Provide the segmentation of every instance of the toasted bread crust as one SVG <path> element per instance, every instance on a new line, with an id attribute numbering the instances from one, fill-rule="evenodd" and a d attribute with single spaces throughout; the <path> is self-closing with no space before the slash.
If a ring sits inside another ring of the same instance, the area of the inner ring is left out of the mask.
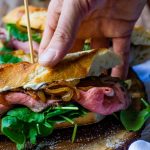
<path id="1" fill-rule="evenodd" d="M 16 88 L 24 86 L 24 87 L 28 87 L 32 88 L 31 85 L 34 86 L 39 84 L 44 83 L 62 80 L 70 80 L 83 78 L 87 77 L 89 72 L 91 72 L 91 75 L 100 74 L 100 71 L 104 71 L 102 70 L 105 69 L 111 68 L 118 64 L 120 60 L 117 55 L 116 55 L 111 51 L 106 49 L 103 49 L 99 50 L 90 50 L 92 51 L 74 53 L 70 54 L 62 61 L 53 68 L 45 67 L 39 65 L 38 63 L 32 64 L 26 62 L 22 62 L 17 64 L 1 65 L 0 68 L 0 92 L 5 91 Z M 93 69 L 90 68 L 92 67 Z"/>
<path id="2" fill-rule="evenodd" d="M 91 112 L 87 113 L 85 116 L 79 117 L 74 120 L 75 124 L 80 125 L 86 125 L 96 123 L 102 120 L 104 117 L 103 115 L 98 114 Z M 74 126 L 75 125 L 67 122 L 58 122 L 57 124 L 56 122 L 55 128 L 65 128 Z"/>
<path id="3" fill-rule="evenodd" d="M 29 10 L 31 23 L 31 28 L 40 30 L 44 30 L 45 23 L 46 19 L 47 10 L 43 8 L 33 7 L 35 6 L 29 6 Z M 6 24 L 17 24 L 19 26 L 27 26 L 27 22 L 25 13 L 25 9 L 24 6 L 19 6 L 21 7 L 18 7 L 11 11 L 4 17 L 3 18 L 3 22 Z"/>

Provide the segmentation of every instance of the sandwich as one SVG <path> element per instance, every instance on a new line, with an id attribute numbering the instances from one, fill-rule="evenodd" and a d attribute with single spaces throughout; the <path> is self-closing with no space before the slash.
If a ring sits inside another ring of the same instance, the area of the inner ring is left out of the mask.
<path id="1" fill-rule="evenodd" d="M 126 84 L 118 78 L 110 77 L 107 71 L 121 62 L 120 58 L 112 50 L 104 49 L 100 49 L 98 50 L 92 50 L 73 53 L 68 54 L 64 59 L 53 68 L 40 66 L 38 63 L 32 64 L 26 62 L 22 62 L 15 64 L 5 64 L 0 66 L 0 105 L 1 127 L 1 133 L 17 144 L 17 149 L 23 149 L 26 141 L 30 141 L 32 144 L 36 144 L 36 138 L 42 136 L 49 136 L 55 128 L 61 128 L 74 126 L 72 140 L 74 142 L 77 125 L 83 125 L 96 123 L 106 116 L 118 111 L 125 109 L 130 105 L 131 101 L 130 97 L 126 89 Z"/>
<path id="2" fill-rule="evenodd" d="M 15 50 L 22 49 L 20 50 L 24 50 L 24 52 L 29 53 L 29 47 L 27 31 L 27 23 L 24 6 L 20 6 L 11 11 L 5 16 L 3 18 L 4 28 L 1 28 L 0 31 L 0 39 L 4 42 L 6 46 L 11 48 Z M 29 6 L 30 17 L 31 23 L 31 27 L 33 43 L 33 47 L 35 51 L 37 51 L 39 46 L 40 41 L 41 43 L 42 34 L 43 32 L 46 19 L 47 10 L 43 8 L 38 8 L 33 6 Z"/>

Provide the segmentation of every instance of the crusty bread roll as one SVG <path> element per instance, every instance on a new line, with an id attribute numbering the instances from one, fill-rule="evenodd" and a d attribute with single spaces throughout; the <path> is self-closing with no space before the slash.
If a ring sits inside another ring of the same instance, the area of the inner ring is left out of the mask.
<path id="1" fill-rule="evenodd" d="M 29 10 L 31 23 L 31 28 L 40 30 L 44 30 L 45 22 L 46 20 L 47 10 L 43 8 L 33 7 L 35 6 L 29 6 Z M 27 22 L 25 13 L 25 9 L 24 6 L 19 6 L 21 7 L 18 7 L 11 11 L 4 17 L 3 18 L 3 22 L 6 24 L 15 24 L 19 26 L 27 26 Z"/>
<path id="2" fill-rule="evenodd" d="M 10 64 L 0 65 L 0 90 L 1 92 L 20 87 L 24 87 L 25 88 L 29 87 L 33 89 L 37 89 L 41 84 L 60 80 L 67 80 L 65 81 L 77 79 L 84 78 L 88 76 L 96 76 L 100 75 L 103 70 L 114 67 L 120 63 L 120 57 L 117 56 L 113 51 L 106 49 L 100 49 L 98 50 L 92 50 L 73 53 L 68 54 L 62 61 L 53 68 L 43 67 L 36 63 L 35 64 L 31 64 L 26 62 L 22 62 L 17 64 Z M 104 116 L 96 113 L 91 112 L 86 115 L 82 117 L 76 118 L 75 121 L 78 125 L 83 125 L 90 124 L 98 122 L 104 118 Z M 59 122 L 56 124 L 56 128 L 61 128 L 73 126 L 73 125 L 67 122 Z"/>
<path id="3" fill-rule="evenodd" d="M 87 125 L 99 122 L 100 121 L 106 116 L 95 113 L 91 112 L 90 112 L 85 115 L 74 119 L 74 122 L 78 125 Z M 67 122 L 57 122 L 55 126 L 55 128 L 65 128 L 74 126 L 75 125 Z"/>
<path id="4" fill-rule="evenodd" d="M 20 87 L 28 88 L 37 89 L 43 84 L 49 82 L 57 81 L 62 80 L 68 81 L 70 80 L 84 78 L 88 76 L 97 76 L 101 74 L 105 69 L 109 69 L 121 63 L 120 58 L 113 51 L 106 49 L 98 49 L 100 50 L 81 51 L 83 52 L 72 53 L 68 54 L 62 61 L 53 68 L 45 67 L 42 66 L 37 63 L 33 64 L 27 63 L 28 62 L 23 62 L 15 64 L 12 64 L 0 65 L 0 90 L 1 92 Z"/>

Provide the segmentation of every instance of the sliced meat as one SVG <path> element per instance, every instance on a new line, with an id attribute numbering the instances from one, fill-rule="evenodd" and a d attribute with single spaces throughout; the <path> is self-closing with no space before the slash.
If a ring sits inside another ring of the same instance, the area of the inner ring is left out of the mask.
<path id="1" fill-rule="evenodd" d="M 22 50 L 26 53 L 30 53 L 29 42 L 28 41 L 26 42 L 19 41 L 15 39 L 13 37 L 8 41 L 6 46 L 7 46 L 15 50 Z M 7 31 L 3 28 L 0 28 L 0 39 L 2 42 L 6 42 L 7 40 L 8 35 Z M 38 52 L 39 46 L 39 44 L 37 42 L 33 41 L 33 49 L 37 52 Z"/>
<path id="2" fill-rule="evenodd" d="M 0 28 L 0 40 L 3 42 L 5 42 L 7 38 L 7 33 L 5 29 L 4 28 Z"/>
<path id="3" fill-rule="evenodd" d="M 49 106 L 56 104 L 61 101 L 59 100 L 49 100 L 45 103 L 39 100 L 37 100 L 33 98 L 29 95 L 19 92 L 11 92 L 7 93 L 5 96 L 4 94 L 4 98 L 8 105 L 5 105 L 1 104 L 0 107 L 0 115 L 4 113 L 8 110 L 14 105 L 19 105 L 17 104 L 27 106 L 29 108 L 33 111 L 35 112 L 39 112 L 43 110 Z"/>
<path id="4" fill-rule="evenodd" d="M 12 39 L 11 42 L 11 46 L 16 50 L 22 50 L 26 53 L 30 53 L 29 42 L 28 41 L 26 42 L 19 41 L 15 39 Z M 39 44 L 37 42 L 33 41 L 32 44 L 33 42 L 33 47 L 34 51 L 38 52 L 39 46 Z"/>
<path id="5" fill-rule="evenodd" d="M 11 108 L 11 106 L 7 106 L 7 105 L 0 104 L 0 116 L 6 112 Z"/>
<path id="6" fill-rule="evenodd" d="M 108 86 L 102 87 L 90 87 L 90 89 L 84 90 L 82 88 L 78 89 L 77 90 L 76 94 L 73 95 L 73 100 L 74 100 L 82 106 L 92 112 L 95 112 L 104 115 L 108 115 L 120 110 L 125 109 L 130 105 L 131 101 L 130 97 L 129 96 L 126 91 L 121 84 L 117 83 L 112 83 Z M 0 95 L 0 115 L 2 114 L 15 105 L 23 105 L 29 108 L 33 111 L 35 112 L 39 112 L 51 105 L 60 103 L 62 101 L 58 100 L 48 100 L 45 102 L 40 101 L 42 100 L 37 100 L 37 98 L 32 96 L 32 94 L 29 95 L 29 94 L 18 91 L 19 92 L 15 91 L 16 92 L 9 92 L 6 94 Z"/>
<path id="7" fill-rule="evenodd" d="M 110 88 L 111 87 L 96 87 L 92 88 L 85 92 L 85 91 L 80 90 L 80 94 L 79 99 L 74 100 L 77 102 L 85 108 L 93 112 L 95 112 L 103 115 L 107 115 L 112 114 L 112 113 L 120 110 L 125 109 L 128 107 L 131 102 L 131 100 L 128 94 L 127 93 L 120 84 L 115 84 L 114 86 Z"/>

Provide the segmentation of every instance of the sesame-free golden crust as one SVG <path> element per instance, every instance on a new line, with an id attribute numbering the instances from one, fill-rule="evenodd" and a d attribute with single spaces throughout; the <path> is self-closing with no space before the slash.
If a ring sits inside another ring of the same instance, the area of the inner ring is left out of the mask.
<path id="1" fill-rule="evenodd" d="M 15 64 L 1 65 L 0 68 L 0 91 L 7 91 L 7 90 L 16 88 L 24 86 L 29 87 L 28 85 L 38 85 L 42 83 L 44 83 L 62 80 L 70 80 L 84 78 L 87 76 L 90 71 L 91 67 L 94 68 L 92 72 L 93 74 L 93 71 L 98 71 L 98 74 L 100 72 L 99 68 L 104 69 L 110 68 L 116 65 L 120 62 L 120 59 L 114 53 L 107 49 L 102 49 L 100 50 L 90 50 L 92 51 L 74 53 L 67 55 L 64 60 L 63 60 L 53 68 L 48 67 L 44 67 L 42 66 L 37 63 L 33 64 L 25 62 L 23 62 Z M 96 62 L 100 65 L 96 66 L 97 70 L 95 70 L 95 66 L 92 67 L 93 62 L 97 59 L 96 58 L 100 61 Z M 106 58 L 107 60 L 104 59 Z"/>
<path id="2" fill-rule="evenodd" d="M 46 82 L 50 82 L 58 80 L 63 80 L 70 78 L 80 78 L 85 77 L 88 71 L 88 69 L 93 58 L 97 51 L 92 51 L 91 53 L 78 58 L 78 60 L 68 61 L 63 61 L 53 68 L 43 67 L 36 63 L 34 64 L 29 63 L 25 62 L 14 64 L 1 65 L 0 68 L 0 88 L 2 92 L 4 88 L 9 89 L 20 87 L 23 86 L 29 82 L 36 83 Z M 46 74 L 40 75 L 39 71 L 37 71 L 41 69 L 39 68 L 47 70 L 46 71 Z"/>
<path id="3" fill-rule="evenodd" d="M 26 83 L 28 78 L 28 74 L 29 74 L 33 71 L 35 66 L 30 64 L 31 63 L 24 62 L 23 63 L 13 64 L 1 65 L 0 68 L 0 88 L 4 88 L 8 89 L 12 87 L 18 87 L 19 85 L 23 85 L 25 81 Z"/>
<path id="4" fill-rule="evenodd" d="M 31 28 L 40 30 L 44 30 L 45 23 L 47 11 L 45 10 L 47 9 L 35 7 L 33 6 L 29 6 L 30 19 L 31 27 Z M 18 7 L 11 11 L 5 16 L 3 18 L 3 22 L 6 24 L 15 24 L 19 26 L 27 26 L 27 22 L 25 13 L 25 9 L 24 6 L 19 6 L 21 7 Z"/>
<path id="5" fill-rule="evenodd" d="M 104 118 L 104 116 L 96 113 L 90 112 L 89 111 L 86 115 L 82 116 L 79 117 L 74 119 L 75 124 L 80 125 L 87 125 L 99 122 L 100 121 Z M 74 126 L 75 125 L 67 122 L 57 122 L 55 126 L 55 128 L 65 128 Z"/>

